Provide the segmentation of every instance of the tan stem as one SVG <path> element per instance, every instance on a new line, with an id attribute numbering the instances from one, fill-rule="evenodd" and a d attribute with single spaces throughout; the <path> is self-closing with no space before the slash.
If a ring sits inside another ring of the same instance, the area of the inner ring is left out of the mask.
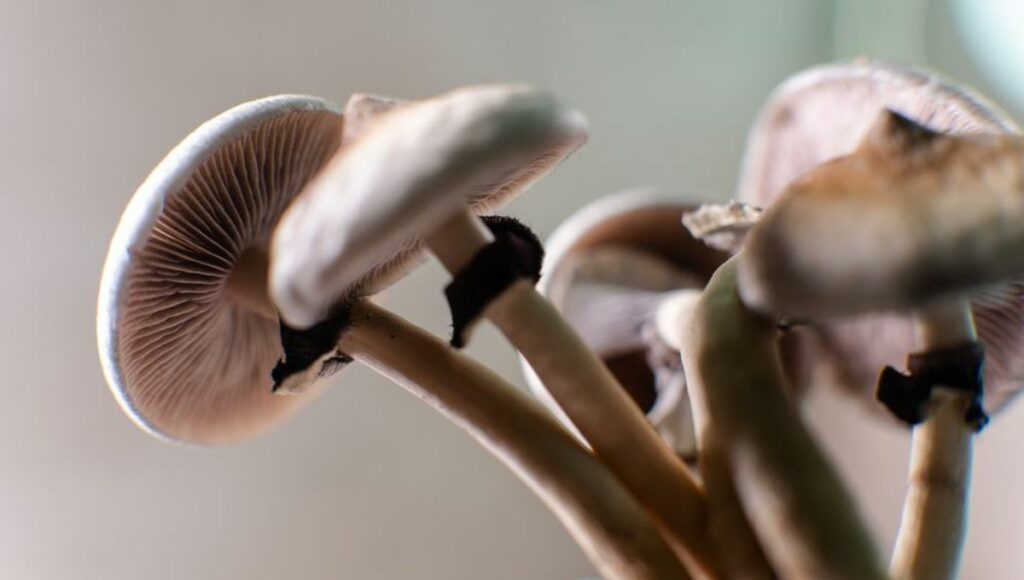
<path id="1" fill-rule="evenodd" d="M 710 518 L 710 534 L 720 553 L 729 555 L 722 562 L 722 572 L 729 578 L 754 579 L 774 579 L 776 576 L 744 510 L 737 491 L 728 453 L 713 431 L 698 429 L 698 458 L 701 475 L 708 499 Z"/>
<path id="2" fill-rule="evenodd" d="M 226 280 L 225 291 L 229 299 L 237 305 L 260 315 L 269 320 L 278 321 L 278 314 L 269 295 L 268 286 L 268 278 L 269 264 L 266 252 L 258 248 L 251 248 L 243 252 Z"/>
<path id="3" fill-rule="evenodd" d="M 751 313 L 743 305 L 736 291 L 736 257 L 720 267 L 705 289 L 692 322 L 684 368 L 695 405 L 719 434 L 744 508 L 775 570 L 785 579 L 847 578 L 860 580 L 885 578 L 876 550 L 848 492 L 835 471 L 806 428 L 801 417 L 787 396 L 778 355 L 775 324 Z"/>
<path id="4" fill-rule="evenodd" d="M 702 396 L 701 390 L 689 386 L 690 380 L 699 383 L 700 378 L 687 373 L 686 381 L 690 398 L 694 429 L 697 439 L 697 453 L 702 481 L 707 498 L 710 521 L 710 534 L 720 553 L 729 555 L 721 561 L 722 571 L 727 577 L 747 579 L 774 578 L 775 574 L 743 508 L 736 489 L 727 449 L 706 412 L 706 405 L 694 405 L 694 397 Z M 693 316 L 703 292 L 697 290 L 683 290 L 660 304 L 655 318 L 659 335 L 669 345 L 681 354 L 684 370 L 695 363 L 691 343 L 687 336 L 693 321 Z"/>
<path id="5" fill-rule="evenodd" d="M 404 320 L 367 302 L 352 306 L 352 328 L 344 335 L 338 348 L 360 361 L 364 362 L 401 385 L 457 423 L 508 466 L 549 506 L 605 578 L 667 579 L 688 577 L 675 555 L 628 491 L 538 404 L 485 367 Z"/>
<path id="6" fill-rule="evenodd" d="M 775 578 L 773 570 L 744 510 L 737 490 L 727 445 L 704 410 L 708 407 L 695 401 L 704 394 L 700 387 L 691 386 L 691 379 L 696 386 L 702 383 L 693 373 L 686 371 L 688 388 L 694 408 L 694 425 L 697 438 L 697 449 L 699 465 L 709 508 L 710 520 L 710 534 L 720 552 L 729 556 L 722 561 L 722 571 L 728 578 L 759 579 Z M 694 357 L 686 350 L 681 350 L 684 369 L 694 364 Z M 691 319 L 686 318 L 684 323 L 688 324 Z"/>
<path id="7" fill-rule="evenodd" d="M 703 493 L 683 463 L 659 437 L 626 392 L 604 365 L 586 346 L 575 332 L 529 282 L 523 281 L 512 286 L 488 307 L 484 313 L 522 354 L 558 404 L 601 460 L 606 464 L 658 522 L 677 553 L 695 563 L 705 572 L 713 574 L 717 567 L 713 545 L 707 536 L 707 513 Z M 425 241 L 449 271 L 454 273 L 491 240 L 480 233 L 479 221 L 467 211 L 459 214 Z"/>
<path id="8" fill-rule="evenodd" d="M 913 430 L 908 486 L 901 522 L 890 568 L 891 576 L 903 580 L 943 580 L 956 578 L 966 531 L 966 516 L 972 451 L 973 429 L 963 420 L 970 400 L 966 396 L 948 389 L 938 389 L 932 402 L 931 416 Z M 934 307 L 918 315 L 919 345 L 923 352 L 977 340 L 969 304 L 961 300 Z"/>

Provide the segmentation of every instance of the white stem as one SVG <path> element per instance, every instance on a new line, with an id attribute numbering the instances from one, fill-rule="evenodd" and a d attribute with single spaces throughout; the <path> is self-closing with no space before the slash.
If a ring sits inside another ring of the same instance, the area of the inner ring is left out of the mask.
<path id="1" fill-rule="evenodd" d="M 484 313 L 522 354 L 558 404 L 600 458 L 659 522 L 672 545 L 682 557 L 688 557 L 706 572 L 713 573 L 717 568 L 713 546 L 706 535 L 707 515 L 703 494 L 681 460 L 658 436 L 626 392 L 604 365 L 549 303 L 527 281 L 515 284 L 490 305 Z M 477 218 L 465 210 L 426 240 L 428 246 L 453 275 L 489 242 L 489 237 L 478 234 L 480 227 L 472 224 Z"/>
<path id="2" fill-rule="evenodd" d="M 736 289 L 736 257 L 720 267 L 707 286 L 685 340 L 690 345 L 683 350 L 687 381 L 697 414 L 704 414 L 728 460 L 741 502 L 775 570 L 781 578 L 880 579 L 884 577 L 873 542 L 838 474 L 813 439 L 786 393 L 777 347 L 777 330 L 775 324 L 746 310 Z"/>
<path id="3" fill-rule="evenodd" d="M 367 302 L 353 305 L 352 326 L 339 343 L 340 350 L 382 372 L 462 427 L 513 471 L 549 506 L 604 577 L 657 579 L 688 578 L 686 572 L 643 511 L 626 489 L 538 404 L 485 367 L 400 318 Z"/>
<path id="4" fill-rule="evenodd" d="M 931 416 L 913 430 L 907 494 L 890 570 L 892 577 L 902 580 L 943 580 L 956 578 L 966 531 L 966 518 L 972 450 L 973 430 L 964 420 L 969 401 L 967 396 L 948 389 L 937 389 L 932 403 Z M 918 315 L 919 348 L 924 352 L 977 340 L 969 303 L 959 300 L 932 308 Z"/>

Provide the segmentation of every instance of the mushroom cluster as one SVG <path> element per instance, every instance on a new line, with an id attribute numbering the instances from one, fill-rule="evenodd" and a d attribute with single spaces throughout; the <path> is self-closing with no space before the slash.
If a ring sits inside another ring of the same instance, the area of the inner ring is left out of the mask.
<path id="1" fill-rule="evenodd" d="M 278 96 L 242 104 L 201 125 L 161 161 L 131 199 L 113 236 L 101 283 L 97 322 L 102 367 L 117 402 L 137 425 L 159 438 L 191 444 L 219 444 L 254 436 L 291 415 L 355 361 L 371 366 L 458 424 L 519 476 L 556 515 L 602 576 L 609 578 L 954 578 L 962 544 L 972 436 L 1018 392 L 1024 376 L 1024 229 L 1024 142 L 1016 125 L 992 104 L 933 74 L 859 61 L 813 69 L 788 80 L 770 97 L 751 133 L 739 186 L 740 202 L 714 206 L 669 191 L 637 190 L 602 199 L 573 215 L 543 244 L 523 223 L 494 213 L 584 145 L 589 130 L 583 116 L 544 91 L 517 85 L 470 86 L 416 102 L 355 93 L 343 108 L 310 96 Z M 838 385 L 912 432 L 911 478 L 898 542 L 888 573 L 850 494 L 800 416 L 802 395 L 823 385 Z M 453 324 L 447 341 L 412 324 L 373 300 L 430 255 L 452 276 L 443 289 Z M 520 354 L 533 399 L 461 350 L 484 319 L 494 324 Z"/>

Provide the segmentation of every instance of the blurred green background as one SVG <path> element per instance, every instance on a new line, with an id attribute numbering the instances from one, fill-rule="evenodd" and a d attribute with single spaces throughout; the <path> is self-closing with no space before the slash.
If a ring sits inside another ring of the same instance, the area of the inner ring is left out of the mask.
<path id="1" fill-rule="evenodd" d="M 209 0 L 37 2 L 0 0 L 0 263 L 3 267 L 0 361 L 6 377 L 0 420 L 0 579 L 416 578 L 575 579 L 592 571 L 563 530 L 521 483 L 461 432 L 401 390 L 363 368 L 349 368 L 324 395 L 291 422 L 256 440 L 228 448 L 194 449 L 159 443 L 133 427 L 106 390 L 95 353 L 94 312 L 100 267 L 119 214 L 136 186 L 166 152 L 200 122 L 242 101 L 275 93 L 310 93 L 341 102 L 358 90 L 417 99 L 460 84 L 521 80 L 551 89 L 590 116 L 591 143 L 509 209 L 545 235 L 574 210 L 599 196 L 642 184 L 672 188 L 693 199 L 728 199 L 734 186 L 747 127 L 770 90 L 787 75 L 816 63 L 865 55 L 930 66 L 983 90 L 1019 118 L 1022 104 L 1006 67 L 1024 59 L 986 36 L 992 21 L 976 18 L 985 2 L 755 0 L 683 1 L 538 0 L 324 1 Z M 1001 415 L 979 440 L 964 578 L 1019 579 L 1024 505 L 1014 501 L 1024 483 L 1024 408 Z M 836 455 L 883 547 L 891 545 L 899 516 L 908 446 L 906 433 L 881 425 L 837 396 L 823 393 L 810 402 L 809 416 Z M 432 263 L 389 293 L 388 306 L 442 335 L 448 318 L 440 290 L 446 278 Z M 496 334 L 485 327 L 469 351 L 521 385 L 518 360 Z"/>

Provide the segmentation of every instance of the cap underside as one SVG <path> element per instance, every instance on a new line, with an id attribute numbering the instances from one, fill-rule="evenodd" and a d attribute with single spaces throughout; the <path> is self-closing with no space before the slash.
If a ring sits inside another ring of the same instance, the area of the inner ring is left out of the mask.
<path id="1" fill-rule="evenodd" d="M 127 243 L 130 257 L 117 275 L 116 304 L 109 316 L 112 352 L 108 376 L 124 407 L 142 427 L 170 439 L 199 443 L 225 442 L 246 437 L 283 418 L 307 397 L 274 397 L 270 372 L 282 353 L 278 322 L 230 299 L 227 280 L 245 252 L 266 252 L 272 229 L 288 204 L 337 149 L 341 134 L 341 117 L 316 100 L 266 112 L 254 119 L 243 116 L 245 127 L 229 126 L 230 137 L 203 135 L 204 139 L 224 140 L 215 149 L 181 164 L 173 152 L 139 190 L 151 196 L 152 222 Z M 152 187 L 165 188 L 154 196 Z M 180 163 L 168 170 L 167 163 Z"/>

